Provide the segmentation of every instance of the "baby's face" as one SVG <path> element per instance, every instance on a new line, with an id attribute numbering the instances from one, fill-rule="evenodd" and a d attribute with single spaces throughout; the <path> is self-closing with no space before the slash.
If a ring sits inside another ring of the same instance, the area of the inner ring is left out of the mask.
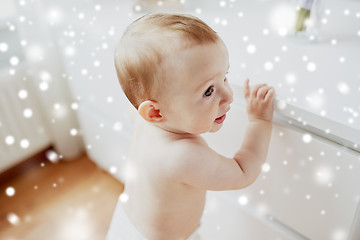
<path id="1" fill-rule="evenodd" d="M 215 43 L 211 43 L 204 45 L 196 45 L 186 49 L 176 51 L 167 57 L 164 61 L 165 76 L 166 86 L 163 90 L 159 99 L 161 106 L 161 113 L 164 118 L 163 127 L 173 132 L 182 133 L 200 134 L 207 132 L 214 132 L 220 129 L 225 118 L 224 116 L 230 109 L 230 104 L 233 100 L 233 94 L 226 77 L 229 66 L 229 57 L 226 47 L 222 41 L 219 40 Z"/>

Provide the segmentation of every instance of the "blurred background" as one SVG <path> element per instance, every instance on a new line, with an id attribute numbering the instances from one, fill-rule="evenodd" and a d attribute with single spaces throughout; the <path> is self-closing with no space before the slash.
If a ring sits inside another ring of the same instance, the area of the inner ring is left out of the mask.
<path id="1" fill-rule="evenodd" d="M 360 1 L 316 0 L 306 9 L 309 13 L 305 29 L 298 32 L 299 10 L 306 7 L 299 0 L 258 0 L 245 2 L 237 0 L 124 0 L 120 1 L 110 0 L 2 0 L 0 4 L 0 204 L 0 238 L 5 239 L 104 239 L 118 195 L 122 192 L 121 180 L 127 172 L 126 160 L 133 127 L 128 116 L 129 105 L 118 83 L 113 62 L 114 48 L 126 26 L 147 12 L 156 11 L 188 13 L 199 17 L 215 29 L 228 47 L 230 58 L 229 80 L 235 92 L 234 110 L 227 125 L 217 136 L 205 134 L 206 138 L 215 149 L 226 155 L 233 154 L 238 145 L 224 144 L 224 138 L 233 143 L 239 141 L 234 131 L 241 136 L 245 125 L 238 123 L 244 113 L 244 103 L 241 99 L 241 87 L 244 80 L 250 78 L 252 84 L 265 82 L 275 87 L 277 94 L 275 135 L 289 137 L 275 142 L 262 177 L 280 176 L 271 182 L 279 185 L 278 197 L 266 197 L 247 204 L 242 203 L 266 192 L 275 192 L 275 188 L 262 181 L 247 191 L 230 194 L 229 198 L 252 208 L 270 213 L 293 232 L 297 232 L 306 239 L 349 239 L 351 230 L 356 228 L 356 211 L 360 196 L 360 188 L 354 184 L 359 179 L 360 105 Z M 294 219 L 300 213 L 278 206 L 280 202 L 289 203 L 288 208 L 297 204 L 310 211 L 308 215 Z M 57 224 L 47 220 L 57 218 L 63 211 L 83 225 L 69 224 L 69 219 L 61 218 Z M 43 204 L 56 202 L 57 194 L 63 194 L 62 201 L 34 213 L 34 209 L 42 209 Z M 88 231 L 103 222 L 95 235 L 75 234 Z M 332 221 L 330 216 L 338 216 L 339 212 L 330 213 L 330 208 L 343 209 L 341 217 Z M 67 233 L 45 238 L 44 233 L 57 230 Z M 31 199 L 37 195 L 41 182 L 46 182 L 43 192 L 36 201 Z M 295 161 L 291 172 L 279 169 Z M 324 223 L 322 230 L 313 230 L 320 221 Z M 334 192 L 322 192 L 324 184 Z M 85 225 L 83 219 L 94 219 L 93 223 Z M 96 210 L 105 205 L 109 206 L 106 211 Z M 300 193 L 289 198 L 291 190 Z M 50 209 L 54 209 L 52 215 L 43 214 Z M 88 179 L 87 185 L 81 187 L 84 179 Z M 74 194 L 82 195 L 73 201 Z M 317 166 L 310 165 L 314 158 Z M 78 202 L 77 208 L 70 204 Z M 309 218 L 311 224 L 304 224 Z M 88 197 L 98 200 L 89 201 Z"/>

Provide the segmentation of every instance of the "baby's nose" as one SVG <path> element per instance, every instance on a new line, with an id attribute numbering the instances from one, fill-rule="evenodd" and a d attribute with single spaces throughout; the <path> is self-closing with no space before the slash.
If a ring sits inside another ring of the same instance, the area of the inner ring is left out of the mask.
<path id="1" fill-rule="evenodd" d="M 224 89 L 224 93 L 223 98 L 220 105 L 228 105 L 232 103 L 233 101 L 233 93 L 231 88 L 229 86 L 225 91 Z"/>

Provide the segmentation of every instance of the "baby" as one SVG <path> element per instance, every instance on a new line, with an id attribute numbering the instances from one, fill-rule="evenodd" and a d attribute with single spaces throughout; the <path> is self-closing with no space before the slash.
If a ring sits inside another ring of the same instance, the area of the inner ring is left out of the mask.
<path id="1" fill-rule="evenodd" d="M 244 84 L 244 96 L 247 101 L 248 124 L 244 141 L 239 149 L 231 159 L 217 153 L 208 146 L 200 134 L 208 132 L 216 132 L 221 128 L 233 99 L 233 94 L 226 76 L 229 68 L 229 58 L 227 49 L 220 37 L 207 24 L 195 17 L 188 15 L 158 13 L 145 15 L 132 23 L 125 32 L 116 48 L 115 57 L 115 64 L 119 81 L 124 92 L 131 103 L 137 110 L 134 119 L 134 133 L 132 147 L 129 154 L 129 161 L 133 173 L 126 178 L 124 194 L 128 197 L 127 201 L 117 206 L 116 214 L 122 215 L 123 232 L 133 231 L 130 235 L 118 236 L 117 239 L 181 240 L 198 238 L 197 231 L 204 208 L 206 190 L 232 190 L 244 188 L 255 181 L 267 156 L 272 127 L 274 89 L 264 84 L 250 88 L 248 79 Z"/>

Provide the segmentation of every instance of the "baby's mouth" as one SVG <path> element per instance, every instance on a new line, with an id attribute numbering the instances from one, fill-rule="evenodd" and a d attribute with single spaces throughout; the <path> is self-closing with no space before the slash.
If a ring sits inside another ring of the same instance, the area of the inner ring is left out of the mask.
<path id="1" fill-rule="evenodd" d="M 221 117 L 217 118 L 216 118 L 214 122 L 218 124 L 220 124 L 225 120 L 226 116 L 226 114 L 222 115 Z"/>

